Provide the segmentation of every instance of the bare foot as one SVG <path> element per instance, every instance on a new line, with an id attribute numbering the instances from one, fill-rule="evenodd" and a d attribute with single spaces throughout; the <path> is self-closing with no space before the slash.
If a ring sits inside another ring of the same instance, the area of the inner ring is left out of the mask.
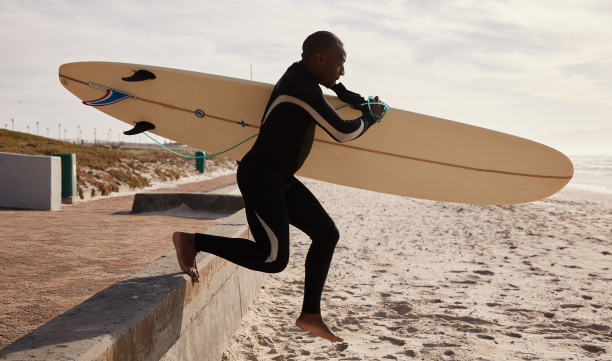
<path id="1" fill-rule="evenodd" d="M 333 342 L 342 342 L 345 340 L 334 335 L 327 325 L 324 322 L 320 314 L 311 314 L 302 312 L 300 316 L 296 321 L 296 326 L 301 329 L 307 331 L 311 332 L 316 335 L 322 338 L 327 339 Z"/>
<path id="2" fill-rule="evenodd" d="M 191 277 L 194 282 L 199 282 L 199 275 L 196 263 L 196 259 L 197 252 L 195 246 L 195 235 L 181 232 L 175 232 L 173 235 L 173 241 L 177 254 L 178 261 L 181 269 Z"/>

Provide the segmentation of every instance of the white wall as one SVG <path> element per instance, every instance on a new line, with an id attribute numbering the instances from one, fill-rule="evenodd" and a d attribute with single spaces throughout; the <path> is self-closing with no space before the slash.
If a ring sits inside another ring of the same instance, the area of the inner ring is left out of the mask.
<path id="1" fill-rule="evenodd" d="M 0 153 L 0 206 L 31 209 L 48 210 L 59 210 L 61 206 L 61 161 L 60 157 L 44 156 L 36 156 L 7 153 Z"/>

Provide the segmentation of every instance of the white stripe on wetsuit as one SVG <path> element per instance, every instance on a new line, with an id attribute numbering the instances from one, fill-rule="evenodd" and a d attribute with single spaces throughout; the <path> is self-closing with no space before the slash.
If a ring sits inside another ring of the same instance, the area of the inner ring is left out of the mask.
<path id="1" fill-rule="evenodd" d="M 269 227 L 261 218 L 255 211 L 255 214 L 264 228 L 269 238 L 271 245 L 271 252 L 268 258 L 265 262 L 267 263 L 275 261 L 277 256 L 278 250 L 278 240 L 274 233 Z"/>
<path id="2" fill-rule="evenodd" d="M 271 105 L 262 123 L 262 126 L 273 109 L 279 104 L 285 102 L 289 102 L 300 106 L 308 112 L 314 119 L 340 142 L 345 142 L 354 139 L 360 135 L 364 128 L 364 123 L 361 119 L 361 126 L 355 131 L 348 134 L 340 132 L 326 121 L 315 109 L 305 102 L 297 98 L 287 95 L 279 95 Z"/>

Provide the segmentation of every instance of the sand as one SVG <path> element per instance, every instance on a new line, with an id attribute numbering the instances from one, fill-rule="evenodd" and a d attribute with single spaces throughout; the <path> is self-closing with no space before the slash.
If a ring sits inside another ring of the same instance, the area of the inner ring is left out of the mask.
<path id="1" fill-rule="evenodd" d="M 325 290 L 322 306 L 324 319 L 346 342 L 333 344 L 295 327 L 294 322 L 301 309 L 303 285 L 303 263 L 310 243 L 308 237 L 295 228 L 291 229 L 291 262 L 284 272 L 269 277 L 265 287 L 250 309 L 222 360 L 512 360 L 612 360 L 612 196 L 572 189 L 567 189 L 543 201 L 513 206 L 484 206 L 444 203 L 386 195 L 303 179 L 334 219 L 341 235 Z"/>

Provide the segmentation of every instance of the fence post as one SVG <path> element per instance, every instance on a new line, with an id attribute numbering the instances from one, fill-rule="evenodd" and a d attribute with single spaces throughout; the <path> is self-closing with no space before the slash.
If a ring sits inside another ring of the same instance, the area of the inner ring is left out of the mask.
<path id="1" fill-rule="evenodd" d="M 205 158 L 202 157 L 205 155 L 204 152 L 200 151 L 196 151 L 195 155 L 200 158 L 196 158 L 196 170 L 197 170 L 202 173 L 206 172 L 205 171 Z"/>
<path id="2" fill-rule="evenodd" d="M 62 172 L 62 198 L 67 197 L 73 197 L 77 195 L 76 168 L 76 156 L 75 152 L 70 154 L 53 154 L 53 156 L 58 156 L 61 158 Z"/>

